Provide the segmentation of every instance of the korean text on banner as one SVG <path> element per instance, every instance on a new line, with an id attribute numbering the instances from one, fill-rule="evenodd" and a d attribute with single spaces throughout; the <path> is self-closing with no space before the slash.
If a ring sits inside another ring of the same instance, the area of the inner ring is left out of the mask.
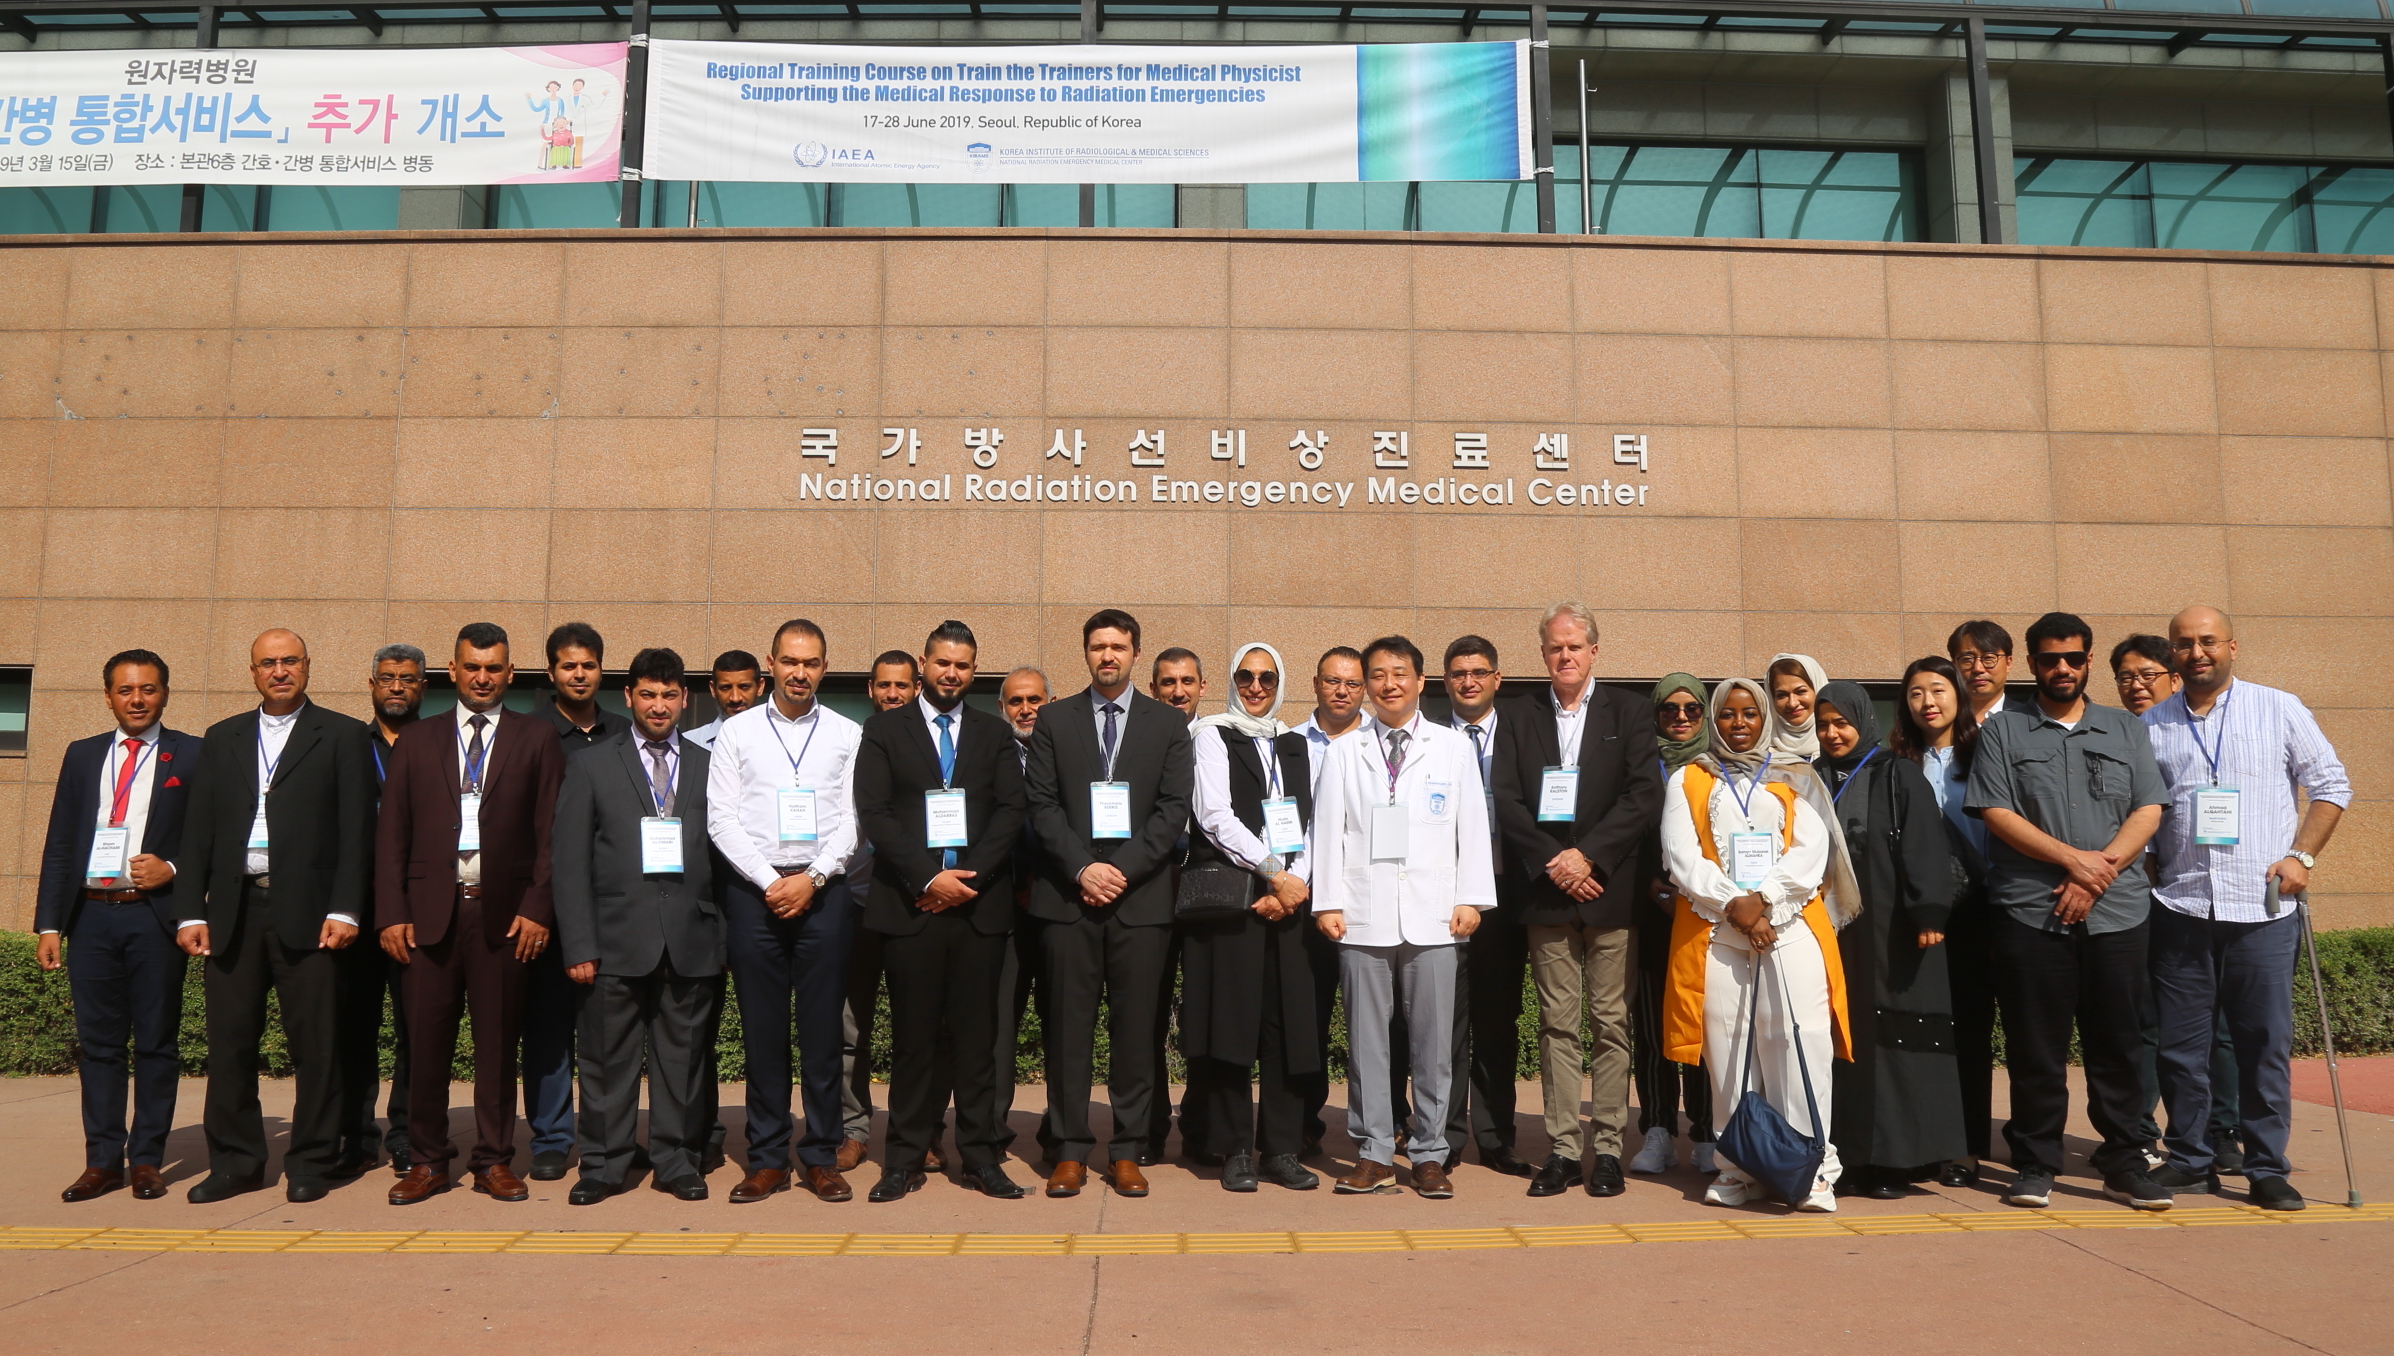
<path id="1" fill-rule="evenodd" d="M 0 55 L 0 187 L 161 183 L 365 185 L 465 185 L 611 181 L 619 177 L 626 43 L 542 47 L 417 50 L 244 49 L 43 51 Z"/>
<path id="2" fill-rule="evenodd" d="M 1115 46 L 894 48 L 657 40 L 651 43 L 643 170 L 649 178 L 757 182 L 1222 184 L 1426 179 L 1520 180 L 1532 174 L 1526 42 L 1216 48 Z"/>

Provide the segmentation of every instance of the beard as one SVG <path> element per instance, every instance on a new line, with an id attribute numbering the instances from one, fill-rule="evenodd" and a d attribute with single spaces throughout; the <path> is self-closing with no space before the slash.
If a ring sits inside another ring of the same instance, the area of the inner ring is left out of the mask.
<path id="1" fill-rule="evenodd" d="M 2080 673 L 2072 676 L 2057 670 L 2037 677 L 2036 684 L 2040 694 L 2048 700 L 2058 704 L 2074 703 L 2083 693 L 2087 683 L 2088 673 Z"/>

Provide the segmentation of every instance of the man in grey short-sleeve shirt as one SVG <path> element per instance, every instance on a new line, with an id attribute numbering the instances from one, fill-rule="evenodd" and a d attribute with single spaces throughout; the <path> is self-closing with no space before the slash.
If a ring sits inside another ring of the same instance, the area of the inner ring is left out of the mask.
<path id="1" fill-rule="evenodd" d="M 2075 615 L 2052 612 L 2028 631 L 2029 660 L 2037 683 L 2036 709 L 1999 711 L 1980 730 L 1965 807 L 1989 827 L 1988 896 L 2000 912 L 1989 947 L 2003 1020 L 2011 1088 L 2011 1116 L 2005 1130 L 2017 1176 L 2005 1196 L 2012 1205 L 2044 1207 L 2063 1162 L 2069 1047 L 2074 1028 L 2083 1052 L 2090 1120 L 2104 1141 L 2089 1162 L 2104 1179 L 2104 1194 L 2138 1209 L 2167 1210 L 2171 1194 L 2151 1180 L 2136 1126 L 2144 1110 L 2139 1079 L 2151 894 L 2142 856 L 2169 799 L 2145 727 L 2122 710 L 2094 706 L 2085 695 L 2093 660 L 2092 630 Z"/>

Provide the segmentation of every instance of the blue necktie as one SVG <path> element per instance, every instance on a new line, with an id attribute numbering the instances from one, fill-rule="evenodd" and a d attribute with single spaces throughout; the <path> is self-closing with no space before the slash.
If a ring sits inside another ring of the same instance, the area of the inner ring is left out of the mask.
<path id="1" fill-rule="evenodd" d="M 941 779 L 944 787 L 948 786 L 952 778 L 956 754 L 950 730 L 953 717 L 947 713 L 934 717 L 939 733 L 938 753 Z M 952 848 L 943 850 L 943 869 L 954 869 L 957 864 L 957 852 Z"/>

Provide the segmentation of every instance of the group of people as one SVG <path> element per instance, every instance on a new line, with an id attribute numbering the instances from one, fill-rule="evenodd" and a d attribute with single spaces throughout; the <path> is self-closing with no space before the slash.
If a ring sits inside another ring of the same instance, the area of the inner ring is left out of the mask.
<path id="1" fill-rule="evenodd" d="M 1650 697 L 1599 682 L 1596 617 L 1562 602 L 1538 624 L 1539 681 L 1512 692 L 1489 639 L 1463 636 L 1444 649 L 1445 719 L 1425 718 L 1426 656 L 1403 635 L 1321 654 L 1302 721 L 1280 719 L 1296 681 L 1274 646 L 1251 642 L 1230 655 L 1228 709 L 1207 715 L 1200 656 L 1169 647 L 1146 670 L 1138 620 L 1106 608 L 1081 628 L 1087 687 L 1060 697 L 1033 667 L 1005 674 L 994 712 L 966 700 L 980 672 L 976 637 L 957 620 L 873 662 L 862 724 L 823 703 L 829 641 L 812 621 L 784 622 L 763 658 L 727 651 L 702 679 L 668 648 L 642 649 L 621 674 L 624 718 L 600 705 L 604 641 L 578 622 L 547 638 L 552 697 L 515 710 L 509 636 L 488 622 L 460 630 L 449 663 L 454 709 L 425 717 L 426 656 L 402 643 L 375 652 L 367 723 L 312 703 L 305 641 L 278 628 L 250 647 L 260 704 L 194 737 L 165 728 L 170 666 L 146 649 L 108 659 L 103 690 L 116 728 L 70 745 L 56 786 L 35 921 L 42 964 L 68 969 L 78 1026 L 88 1168 L 63 1195 L 162 1197 L 184 966 L 202 957 L 207 1011 L 206 1203 L 265 1187 L 269 1149 L 256 1086 L 269 993 L 277 998 L 297 1084 L 282 1172 L 290 1201 L 312 1201 L 390 1157 L 397 1205 L 453 1187 L 446 1059 L 470 1010 L 476 1123 L 465 1175 L 495 1200 L 528 1198 L 514 1167 L 519 1082 L 539 1181 L 580 1169 L 568 1199 L 595 1205 L 637 1181 L 697 1201 L 724 1155 L 715 1053 L 727 979 L 737 992 L 746 1104 L 743 1205 L 792 1188 L 844 1202 L 869 1154 L 875 1038 L 887 1039 L 888 1127 L 871 1201 L 898 1201 L 946 1168 L 993 1198 L 1029 1195 L 1006 1171 L 1018 1032 L 1035 1002 L 1049 1094 L 1037 1131 L 1048 1196 L 1148 1194 L 1174 1118 L 1164 1051 L 1178 1011 L 1181 1152 L 1233 1191 L 1318 1188 L 1335 1005 L 1343 995 L 1354 1163 L 1335 1192 L 1396 1192 L 1401 1153 L 1416 1193 L 1443 1199 L 1466 1152 L 1540 1196 L 1622 1194 L 1626 1175 L 1671 1169 L 1681 1121 L 1715 1205 L 1776 1196 L 1799 1210 L 1977 1182 L 1991 1145 L 1992 1037 L 2000 1013 L 2010 1085 L 2008 1202 L 2044 1207 L 2062 1169 L 2071 1037 L 2078 1038 L 2104 1194 L 2149 1210 L 2241 1170 L 2257 1205 L 2301 1209 L 2286 1160 L 2298 900 L 2350 794 L 2341 765 L 2299 699 L 2237 677 L 2229 618 L 2200 606 L 2111 652 L 2121 707 L 2091 700 L 2092 628 L 2054 612 L 2026 632 L 2032 691 L 2012 691 L 2010 633 L 1975 620 L 1905 671 L 1887 734 L 1872 694 L 1799 653 L 1776 656 L 1761 679 L 1666 676 Z M 1514 1083 L 1525 972 L 1535 995 L 1546 1154 L 1518 1154 Z M 1737 1156 L 1775 1130 L 1809 1152 L 1810 1183 Z M 385 995 L 399 1035 L 385 1132 L 376 1125 Z M 1102 1145 L 1089 1115 L 1101 1016 L 1111 1125 Z M 720 716 L 684 730 L 702 680 Z"/>

